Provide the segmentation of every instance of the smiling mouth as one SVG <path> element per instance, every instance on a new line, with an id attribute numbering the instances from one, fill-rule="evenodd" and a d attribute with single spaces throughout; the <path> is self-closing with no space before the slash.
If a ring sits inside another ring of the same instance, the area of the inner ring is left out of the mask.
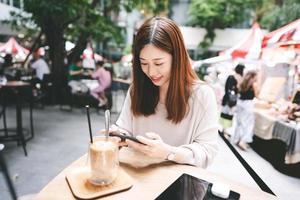
<path id="1" fill-rule="evenodd" d="M 151 78 L 153 77 L 149 78 L 153 81 L 152 82 L 156 83 L 160 81 L 162 78 L 163 77 L 155 78 Z"/>

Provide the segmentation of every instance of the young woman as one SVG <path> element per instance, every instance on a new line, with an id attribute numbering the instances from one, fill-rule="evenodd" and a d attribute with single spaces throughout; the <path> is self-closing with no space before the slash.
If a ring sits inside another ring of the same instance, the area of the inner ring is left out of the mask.
<path id="1" fill-rule="evenodd" d="M 236 114 L 237 123 L 235 129 L 234 135 L 232 139 L 232 142 L 238 145 L 238 147 L 242 149 L 243 150 L 247 150 L 248 146 L 247 142 L 248 143 L 252 142 L 254 122 L 254 115 L 253 111 L 254 107 L 253 100 L 255 96 L 257 96 L 258 91 L 256 82 L 257 78 L 257 73 L 254 71 L 248 71 L 244 77 L 240 86 L 240 96 L 237 103 Z"/>
<path id="2" fill-rule="evenodd" d="M 177 25 L 171 19 L 155 17 L 148 20 L 140 27 L 135 38 L 133 48 L 133 83 L 129 90 L 121 113 L 116 123 L 116 125 L 138 139 L 142 144 L 137 143 L 130 140 L 126 140 L 128 146 L 152 158 L 160 159 L 161 161 L 168 160 L 179 163 L 205 167 L 211 162 L 217 151 L 217 142 L 218 118 L 216 101 L 213 90 L 209 86 L 204 83 L 199 81 L 191 66 L 188 54 L 185 48 L 183 38 Z"/>
<path id="3" fill-rule="evenodd" d="M 225 83 L 225 92 L 222 101 L 222 108 L 220 116 L 220 124 L 222 125 L 224 134 L 229 137 L 227 130 L 228 129 L 232 126 L 232 122 L 234 114 L 235 107 L 237 102 L 238 90 L 240 84 L 243 76 L 243 72 L 245 67 L 244 65 L 238 64 L 235 68 L 235 72 L 233 75 L 229 75 Z"/>

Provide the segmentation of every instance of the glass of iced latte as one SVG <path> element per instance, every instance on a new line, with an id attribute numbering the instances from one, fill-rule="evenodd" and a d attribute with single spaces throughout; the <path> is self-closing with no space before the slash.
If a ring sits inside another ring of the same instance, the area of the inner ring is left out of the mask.
<path id="1" fill-rule="evenodd" d="M 90 143 L 89 148 L 89 161 L 91 173 L 91 177 L 89 179 L 90 182 L 95 185 L 107 185 L 113 182 L 116 178 L 118 174 L 119 164 L 118 152 L 119 150 L 117 143 L 112 140 L 109 137 L 107 141 L 105 137 L 94 137 L 93 139 L 93 143 Z"/>

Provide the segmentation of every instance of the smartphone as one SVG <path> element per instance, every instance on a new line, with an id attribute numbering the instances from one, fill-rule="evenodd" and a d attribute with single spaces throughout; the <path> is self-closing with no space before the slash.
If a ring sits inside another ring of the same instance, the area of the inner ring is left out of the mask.
<path id="1" fill-rule="evenodd" d="M 127 135 L 120 133 L 111 132 L 110 134 L 109 132 L 109 136 L 113 136 L 121 138 L 121 141 L 125 141 L 125 139 L 129 139 L 130 140 L 138 143 L 141 144 L 146 145 L 135 138 L 135 137 Z"/>

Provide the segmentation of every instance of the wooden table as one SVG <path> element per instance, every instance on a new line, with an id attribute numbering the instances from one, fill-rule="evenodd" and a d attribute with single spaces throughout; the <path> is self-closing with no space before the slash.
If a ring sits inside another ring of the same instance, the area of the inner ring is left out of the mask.
<path id="1" fill-rule="evenodd" d="M 21 81 L 9 81 L 4 85 L 1 86 L 4 87 L 13 88 L 26 87 L 27 87 L 31 85 L 27 82 Z"/>
<path id="2" fill-rule="evenodd" d="M 250 188 L 239 183 L 227 179 L 222 176 L 206 171 L 208 170 L 186 165 L 181 165 L 169 163 L 154 165 L 153 166 L 139 169 L 133 168 L 127 165 L 121 164 L 121 167 L 133 178 L 133 187 L 126 191 L 102 198 L 103 199 L 124 199 L 128 200 L 137 199 L 141 200 L 154 199 L 161 193 L 182 174 L 186 173 L 213 183 L 217 181 L 226 184 L 233 190 L 241 194 L 241 199 L 277 199 L 276 197 L 257 189 Z M 70 199 L 74 199 L 65 178 L 66 173 L 75 168 L 84 166 L 86 162 L 86 156 L 83 156 L 65 169 L 58 175 L 40 191 L 36 198 L 38 200 L 62 199 L 66 200 Z"/>
<path id="3" fill-rule="evenodd" d="M 1 85 L 1 87 L 0 88 L 12 90 L 16 98 L 16 116 L 17 140 L 20 140 L 22 144 L 23 149 L 25 154 L 27 157 L 26 142 L 23 132 L 22 121 L 22 103 L 23 99 L 20 93 L 21 93 L 20 89 L 21 90 L 25 88 L 31 87 L 29 83 L 22 81 L 8 81 L 5 85 Z M 3 140 L 10 139 L 8 140 L 13 139 L 14 141 L 15 136 L 9 136 L 5 135 L 4 137 L 0 137 Z M 30 113 L 30 114 L 32 118 L 32 113 Z"/>

